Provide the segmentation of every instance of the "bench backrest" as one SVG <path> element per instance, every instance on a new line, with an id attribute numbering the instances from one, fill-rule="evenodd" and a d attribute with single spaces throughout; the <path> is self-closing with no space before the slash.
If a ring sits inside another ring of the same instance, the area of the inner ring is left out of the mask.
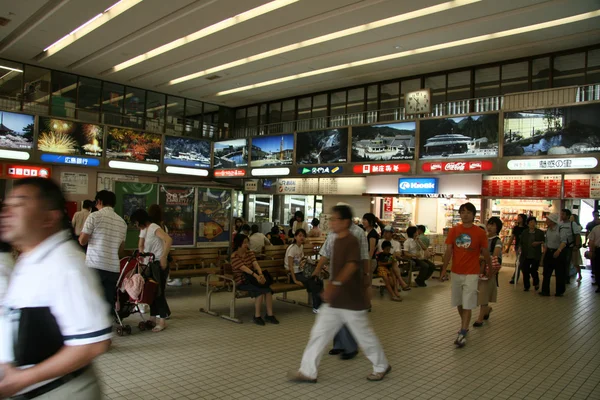
<path id="1" fill-rule="evenodd" d="M 288 247 L 290 247 L 287 245 L 280 245 L 276 246 L 265 246 L 264 251 L 266 258 L 271 259 L 278 259 L 283 260 Z"/>

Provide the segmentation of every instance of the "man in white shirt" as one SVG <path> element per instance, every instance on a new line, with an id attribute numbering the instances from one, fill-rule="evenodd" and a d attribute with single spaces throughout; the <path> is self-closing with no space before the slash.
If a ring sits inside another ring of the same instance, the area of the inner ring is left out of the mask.
<path id="1" fill-rule="evenodd" d="M 87 219 L 79 239 L 81 246 L 88 245 L 86 256 L 86 264 L 97 271 L 100 278 L 100 282 L 104 290 L 105 299 L 113 310 L 116 298 L 116 287 L 120 270 L 120 256 L 123 252 L 127 229 L 125 221 L 113 211 L 116 203 L 116 196 L 113 192 L 102 190 L 96 194 L 96 206 L 99 211 L 91 214 Z"/>
<path id="2" fill-rule="evenodd" d="M 0 220 L 1 239 L 22 250 L 16 266 L 6 295 L 1 304 L 0 349 L 0 398 L 31 399 L 98 399 L 102 396 L 97 377 L 91 364 L 94 358 L 107 351 L 110 344 L 111 325 L 96 277 L 85 265 L 83 253 L 71 236 L 69 219 L 65 212 L 65 201 L 59 186 L 48 178 L 28 178 L 16 182 L 4 205 Z"/>
<path id="3" fill-rule="evenodd" d="M 90 214 L 94 203 L 90 200 L 85 200 L 82 206 L 82 210 L 75 213 L 72 219 L 72 225 L 76 236 L 79 237 L 84 226 L 85 222 Z"/>
<path id="4" fill-rule="evenodd" d="M 431 261 L 424 258 L 424 251 L 415 239 L 418 235 L 417 228 L 413 226 L 407 229 L 407 234 L 408 238 L 404 243 L 404 249 L 405 257 L 412 259 L 415 262 L 419 269 L 419 274 L 415 281 L 419 287 L 427 287 L 425 281 L 430 278 L 435 270 L 435 266 Z"/>
<path id="5" fill-rule="evenodd" d="M 250 250 L 254 252 L 256 256 L 257 255 L 262 254 L 265 246 L 270 246 L 271 244 L 267 237 L 263 233 L 259 232 L 259 227 L 255 223 L 251 228 L 252 233 L 250 235 L 249 240 L 249 244 Z"/>
<path id="6" fill-rule="evenodd" d="M 566 257 L 565 274 L 565 284 L 570 284 L 571 273 L 570 274 L 574 245 L 575 247 L 575 242 L 574 235 L 581 235 L 582 227 L 575 223 L 571 221 L 572 212 L 567 209 L 562 209 L 560 215 L 560 219 L 559 230 L 566 230 L 568 239 L 567 245 L 568 251 L 565 252 Z"/>

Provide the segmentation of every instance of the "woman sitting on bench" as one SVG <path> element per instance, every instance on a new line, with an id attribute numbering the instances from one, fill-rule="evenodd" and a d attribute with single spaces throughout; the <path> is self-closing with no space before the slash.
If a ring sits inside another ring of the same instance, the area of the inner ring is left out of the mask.
<path id="1" fill-rule="evenodd" d="M 231 265 L 235 281 L 238 289 L 249 292 L 251 298 L 255 298 L 255 315 L 252 321 L 258 325 L 264 326 L 265 322 L 261 316 L 261 307 L 264 298 L 266 303 L 267 313 L 265 320 L 273 324 L 280 324 L 273 314 L 273 298 L 271 289 L 272 279 L 268 271 L 262 271 L 253 252 L 249 250 L 249 240 L 247 236 L 241 233 L 237 233 L 234 239 L 234 246 L 231 258 Z"/>
<path id="2" fill-rule="evenodd" d="M 304 229 L 298 229 L 295 233 L 295 242 L 289 246 L 286 252 L 284 260 L 284 266 L 289 272 L 293 283 L 306 288 L 308 292 L 312 294 L 313 313 L 317 313 L 322 302 L 321 293 L 323 290 L 323 282 L 316 273 L 316 268 L 308 266 L 308 261 L 305 256 L 303 247 L 306 240 L 307 234 Z"/>

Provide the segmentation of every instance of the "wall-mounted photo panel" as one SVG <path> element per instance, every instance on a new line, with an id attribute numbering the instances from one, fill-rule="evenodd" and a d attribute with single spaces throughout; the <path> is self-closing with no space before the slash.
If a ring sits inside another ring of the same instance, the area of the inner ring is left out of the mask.
<path id="1" fill-rule="evenodd" d="M 591 104 L 587 105 L 517 112 L 507 112 L 504 116 L 504 134 L 503 155 L 507 157 L 543 155 L 559 155 L 582 154 L 600 152 L 600 104 Z"/>
<path id="2" fill-rule="evenodd" d="M 20 149 L 25 150 L 33 148 L 34 120 L 34 116 L 30 115 L 0 111 L 0 148 L 11 149 Z"/>
<path id="3" fill-rule="evenodd" d="M 107 158 L 117 160 L 136 162 L 136 161 L 158 163 L 160 162 L 162 135 L 141 132 L 124 128 L 116 128 L 112 127 L 108 129 L 107 146 Z"/>
<path id="4" fill-rule="evenodd" d="M 84 155 L 96 157 L 101 157 L 103 152 L 102 145 L 104 128 L 100 125 L 83 123 L 46 117 L 39 117 L 39 134 L 37 140 L 37 149 L 43 152 L 70 155 Z"/>
<path id="5" fill-rule="evenodd" d="M 335 163 L 346 163 L 348 150 L 348 128 L 338 128 L 334 129 L 297 133 L 296 144 L 296 164 L 300 164 L 317 165 Z"/>
<path id="6" fill-rule="evenodd" d="M 247 139 L 236 139 L 227 141 L 215 142 L 214 145 L 213 168 L 218 169 L 222 169 L 244 167 L 248 166 L 248 152 Z"/>
<path id="7" fill-rule="evenodd" d="M 416 122 L 410 122 L 374 125 L 368 126 L 358 126 L 352 128 L 352 145 L 351 162 L 370 162 L 374 161 L 381 162 L 400 160 L 409 160 L 414 159 L 415 151 L 415 140 Z"/>
<path id="8" fill-rule="evenodd" d="M 210 168 L 211 146 L 211 142 L 207 140 L 199 140 L 182 137 L 166 136 L 164 148 L 164 164 L 167 165 L 196 168 Z"/>
<path id="9" fill-rule="evenodd" d="M 285 165 L 291 165 L 293 162 L 294 136 L 293 134 L 282 134 L 284 135 L 264 136 L 253 137 L 251 144 L 251 167 L 269 167 Z"/>
<path id="10" fill-rule="evenodd" d="M 470 158 L 497 157 L 499 145 L 498 132 L 499 118 L 498 114 L 483 114 L 449 118 L 420 120 L 420 150 L 419 159 L 425 159 Z"/>

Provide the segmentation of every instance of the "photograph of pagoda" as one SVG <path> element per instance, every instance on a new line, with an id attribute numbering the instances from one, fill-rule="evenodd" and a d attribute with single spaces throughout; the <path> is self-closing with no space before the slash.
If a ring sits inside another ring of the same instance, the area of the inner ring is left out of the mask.
<path id="1" fill-rule="evenodd" d="M 0 148 L 15 149 L 31 149 L 33 145 L 34 121 L 34 116 L 22 114 L 0 111 Z"/>
<path id="2" fill-rule="evenodd" d="M 286 165 L 291 165 L 293 162 L 294 134 L 283 134 L 285 135 L 265 136 L 255 137 L 252 139 L 251 154 L 251 163 L 253 167 L 262 167 Z"/>

